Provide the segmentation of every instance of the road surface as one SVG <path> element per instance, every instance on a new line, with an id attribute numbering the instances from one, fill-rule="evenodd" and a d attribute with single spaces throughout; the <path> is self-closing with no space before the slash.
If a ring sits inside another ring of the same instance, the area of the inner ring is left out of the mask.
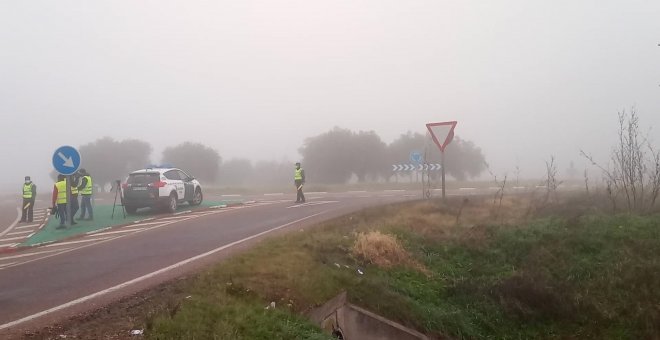
<path id="1" fill-rule="evenodd" d="M 26 330 L 46 325 L 81 312 L 97 308 L 118 298 L 157 284 L 204 266 L 250 245 L 266 236 L 289 229 L 299 229 L 370 206 L 420 198 L 420 193 L 401 191 L 383 191 L 379 192 L 321 193 L 307 193 L 307 204 L 293 204 L 294 196 L 285 194 L 261 195 L 246 205 L 217 209 L 210 209 L 179 215 L 165 215 L 157 219 L 113 229 L 75 239 L 17 252 L 0 254 L 0 335 L 20 334 Z M 18 211 L 9 204 L 0 210 L 14 217 L 3 217 L 2 222 L 12 224 Z M 0 232 L 7 228 L 0 225 Z"/>

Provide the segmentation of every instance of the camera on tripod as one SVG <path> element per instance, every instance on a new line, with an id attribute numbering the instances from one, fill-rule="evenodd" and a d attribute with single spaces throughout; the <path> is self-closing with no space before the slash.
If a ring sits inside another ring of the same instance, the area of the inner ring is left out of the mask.
<path id="1" fill-rule="evenodd" d="M 113 204 L 113 208 L 111 217 L 113 220 L 116 206 L 117 206 L 117 199 L 119 196 L 119 206 L 121 206 L 121 209 L 123 213 L 123 217 L 126 218 L 126 211 L 124 205 L 122 188 L 120 180 L 115 180 L 115 187 L 114 185 L 115 195 Z"/>

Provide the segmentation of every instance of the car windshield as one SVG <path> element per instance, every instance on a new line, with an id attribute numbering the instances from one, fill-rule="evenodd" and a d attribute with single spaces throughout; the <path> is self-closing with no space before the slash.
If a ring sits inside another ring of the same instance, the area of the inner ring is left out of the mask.
<path id="1" fill-rule="evenodd" d="M 127 182 L 129 184 L 146 184 L 153 183 L 158 181 L 160 177 L 158 173 L 137 173 L 133 174 L 130 174 L 130 175 Z"/>

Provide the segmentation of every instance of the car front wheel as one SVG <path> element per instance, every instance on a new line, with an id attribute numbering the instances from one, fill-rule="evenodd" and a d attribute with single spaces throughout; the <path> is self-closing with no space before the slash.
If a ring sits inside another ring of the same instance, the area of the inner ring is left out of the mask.
<path id="1" fill-rule="evenodd" d="M 201 204 L 203 200 L 203 196 L 202 192 L 200 188 L 197 188 L 194 195 L 192 200 L 190 201 L 189 202 L 190 205 L 195 206 L 199 205 Z"/>

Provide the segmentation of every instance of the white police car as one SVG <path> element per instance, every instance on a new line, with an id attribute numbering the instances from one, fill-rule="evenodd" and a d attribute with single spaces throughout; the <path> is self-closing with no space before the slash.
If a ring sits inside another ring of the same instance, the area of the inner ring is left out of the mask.
<path id="1" fill-rule="evenodd" d="M 164 208 L 170 212 L 174 212 L 180 203 L 187 202 L 193 206 L 200 205 L 203 199 L 203 195 L 201 185 L 197 180 L 180 169 L 171 167 L 163 168 L 154 167 L 135 171 L 129 174 L 123 186 L 123 198 L 126 211 L 131 214 L 136 212 L 140 208 L 148 207 L 157 208 Z"/>

